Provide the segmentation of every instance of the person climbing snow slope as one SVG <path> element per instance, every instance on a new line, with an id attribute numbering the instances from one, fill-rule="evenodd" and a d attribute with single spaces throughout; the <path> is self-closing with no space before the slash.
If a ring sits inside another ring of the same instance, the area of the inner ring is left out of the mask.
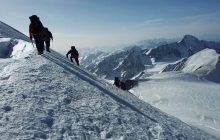
<path id="1" fill-rule="evenodd" d="M 29 17 L 31 24 L 30 22 L 29 29 L 29 35 L 31 42 L 33 37 L 34 39 L 36 44 L 37 52 L 38 50 L 38 55 L 39 55 L 43 54 L 44 48 L 44 29 L 43 25 L 40 20 L 38 16 L 34 15 L 33 15 Z"/>
<path id="2" fill-rule="evenodd" d="M 73 59 L 74 58 L 78 66 L 79 66 L 79 59 L 78 61 L 79 54 L 74 45 L 73 47 L 72 45 L 71 50 L 70 49 L 66 55 L 66 56 L 68 59 L 68 55 L 71 54 L 70 57 L 71 62 L 73 62 L 72 58 Z"/>

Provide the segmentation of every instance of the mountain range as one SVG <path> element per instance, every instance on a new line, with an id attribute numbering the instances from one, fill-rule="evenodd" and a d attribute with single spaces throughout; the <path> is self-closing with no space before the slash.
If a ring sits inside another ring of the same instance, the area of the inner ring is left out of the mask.
<path id="1" fill-rule="evenodd" d="M 169 67 L 180 67 L 180 65 L 185 65 L 185 61 L 191 56 L 195 55 L 193 58 L 199 59 L 201 61 L 208 59 L 213 59 L 209 57 L 216 57 L 218 62 L 218 55 L 220 52 L 220 43 L 216 42 L 200 40 L 195 37 L 191 35 L 185 35 L 181 41 L 158 46 L 150 49 L 143 49 L 140 47 L 134 47 L 128 50 L 124 50 L 107 53 L 103 52 L 98 52 L 95 54 L 91 54 L 81 58 L 82 64 L 91 72 L 97 75 L 106 79 L 112 80 L 116 77 L 120 77 L 122 79 L 131 79 L 142 73 L 146 69 L 153 66 L 153 62 L 163 62 L 170 61 L 168 62 L 179 63 L 177 64 L 170 64 L 166 66 L 162 72 L 170 70 L 174 70 Z M 216 52 L 217 55 L 212 56 L 212 54 L 203 56 L 203 54 L 197 53 L 205 49 L 210 49 Z M 217 66 L 215 74 L 219 75 L 219 68 L 217 63 L 211 67 Z M 175 68 L 176 71 L 180 71 L 180 68 Z M 199 76 L 207 75 L 207 73 L 204 73 Z M 183 71 L 188 72 L 194 73 L 191 71 Z M 214 81 L 220 82 L 215 79 Z M 211 63 L 210 61 L 206 63 Z M 193 62 L 194 60 L 190 61 Z M 208 65 L 210 64 L 205 64 Z"/>
<path id="2" fill-rule="evenodd" d="M 41 55 L 36 55 L 36 48 L 33 48 L 32 44 L 28 41 L 26 36 L 22 35 L 6 24 L 0 24 L 1 35 L 0 53 L 1 51 L 0 68 L 0 115 L 0 139 L 196 139 L 200 140 L 207 139 L 217 140 L 214 134 L 209 131 L 205 132 L 178 119 L 162 111 L 139 99 L 139 97 L 127 91 L 123 91 L 87 71 L 81 66 L 79 67 L 72 63 L 64 56 L 53 50 L 49 53 Z M 143 64 L 146 71 L 146 65 L 154 65 L 148 56 L 146 60 L 145 51 L 139 48 L 134 48 L 129 51 L 123 52 L 119 52 L 119 59 L 117 53 L 112 54 L 115 59 L 111 59 L 106 56 L 103 57 L 102 61 L 110 60 L 116 69 L 116 74 L 130 77 L 130 75 L 119 72 L 122 66 L 126 65 L 129 69 L 136 63 L 135 67 L 142 69 Z M 15 45 L 9 45 L 11 51 L 5 50 L 5 42 L 15 41 Z M 96 64 L 107 65 L 99 61 L 100 62 Z M 116 60 L 123 59 L 121 63 Z M 6 31 L 10 28 L 10 32 Z M 124 60 L 122 56 L 126 56 Z M 218 125 L 218 120 L 214 120 L 216 121 Z"/>
<path id="3" fill-rule="evenodd" d="M 82 58 L 81 61 L 85 68 L 94 74 L 105 79 L 111 83 L 113 83 L 114 77 L 118 77 L 123 81 L 130 79 L 135 80 L 138 84 L 134 88 L 129 90 L 131 92 L 142 100 L 166 112 L 167 113 L 179 118 L 183 121 L 199 128 L 220 138 L 220 112 L 219 105 L 220 96 L 219 92 L 220 88 L 219 84 L 220 82 L 220 69 L 219 62 L 220 58 L 219 55 L 220 43 L 211 41 L 200 40 L 192 35 L 185 35 L 180 41 L 168 43 L 151 48 L 143 48 L 136 46 L 135 49 L 140 51 L 132 51 L 132 48 L 109 53 L 102 52 L 97 55 L 90 54 L 95 57 L 93 57 L 86 65 L 87 60 L 83 58 L 89 58 L 91 55 Z M 127 63 L 123 63 L 127 61 L 131 64 L 127 67 Z M 133 55 L 126 55 L 126 52 L 128 52 Z M 141 59 L 136 56 L 142 56 Z M 144 61 L 148 63 L 140 63 Z M 116 69 L 118 73 L 114 73 Z M 140 62 L 132 61 L 136 60 Z M 111 63 L 117 63 L 114 65 Z M 139 66 L 135 65 L 139 63 Z"/>

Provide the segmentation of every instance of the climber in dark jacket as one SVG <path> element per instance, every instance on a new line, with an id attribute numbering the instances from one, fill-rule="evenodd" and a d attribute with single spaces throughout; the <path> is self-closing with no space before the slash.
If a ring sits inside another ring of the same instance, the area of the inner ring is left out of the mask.
<path id="1" fill-rule="evenodd" d="M 115 77 L 114 85 L 117 87 L 122 89 L 123 90 L 127 90 L 125 82 L 121 81 L 120 81 L 118 77 Z"/>
<path id="2" fill-rule="evenodd" d="M 34 38 L 36 45 L 37 50 L 39 55 L 43 54 L 44 48 L 44 42 L 43 38 L 44 34 L 44 29 L 43 25 L 40 20 L 38 16 L 34 15 L 33 15 L 29 17 L 31 24 L 30 22 L 29 29 L 29 34 L 31 42 L 33 37 Z"/>
<path id="3" fill-rule="evenodd" d="M 114 84 L 116 87 L 120 88 L 120 81 L 118 77 L 115 77 Z"/>
<path id="4" fill-rule="evenodd" d="M 67 59 L 68 57 L 68 55 L 71 54 L 70 57 L 71 62 L 73 62 L 72 58 L 73 59 L 74 58 L 78 66 L 79 66 L 79 59 L 78 61 L 79 54 L 75 47 L 76 46 L 72 46 L 70 52 L 69 50 L 67 54 L 66 55 Z"/>
<path id="5" fill-rule="evenodd" d="M 44 30 L 44 40 L 46 45 L 46 49 L 49 53 L 50 51 L 50 40 L 54 40 L 53 39 L 52 33 L 48 30 L 49 29 L 45 27 Z"/>

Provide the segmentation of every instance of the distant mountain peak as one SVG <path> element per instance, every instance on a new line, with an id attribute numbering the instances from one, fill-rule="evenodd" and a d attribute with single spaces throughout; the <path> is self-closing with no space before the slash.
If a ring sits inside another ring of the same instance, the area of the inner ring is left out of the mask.
<path id="1" fill-rule="evenodd" d="M 199 39 L 192 35 L 184 35 L 184 36 L 181 42 L 184 42 L 182 41 L 187 42 L 195 42 L 199 41 Z"/>
<path id="2" fill-rule="evenodd" d="M 129 51 L 136 52 L 141 52 L 142 50 L 140 47 L 136 46 L 130 49 L 132 50 Z"/>

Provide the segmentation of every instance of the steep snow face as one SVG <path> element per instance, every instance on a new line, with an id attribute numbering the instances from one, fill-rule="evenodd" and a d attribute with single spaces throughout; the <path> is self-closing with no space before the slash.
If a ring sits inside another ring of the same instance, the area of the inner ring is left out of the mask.
<path id="1" fill-rule="evenodd" d="M 147 52 L 147 55 L 153 58 L 155 58 L 156 61 L 160 61 L 164 59 L 165 58 L 173 58 L 177 60 L 186 57 L 188 57 L 206 48 L 215 49 L 219 54 L 220 52 L 220 43 L 218 42 L 213 42 L 200 40 L 193 36 L 189 35 L 185 35 L 181 41 L 179 42 L 169 44 L 165 45 L 162 45 Z"/>
<path id="2" fill-rule="evenodd" d="M 174 64 L 170 64 L 165 67 L 162 72 L 171 71 L 182 71 L 182 72 L 194 74 L 200 77 L 204 77 L 209 80 L 220 83 L 220 56 L 215 50 L 211 49 L 205 49 L 197 53 L 186 59 L 186 58 Z"/>
<path id="3" fill-rule="evenodd" d="M 127 51 L 122 51 L 111 53 L 110 53 L 103 55 L 97 59 L 91 63 L 87 66 L 86 67 L 89 71 L 98 75 L 106 79 L 114 79 L 114 77 L 118 77 L 122 79 L 129 79 L 131 78 L 145 69 L 145 65 L 151 65 L 151 62 L 149 58 L 144 54 L 143 53 L 141 49 L 137 47 L 135 47 Z"/>
<path id="4" fill-rule="evenodd" d="M 25 41 L 29 42 L 30 40 L 27 36 L 17 30 L 6 24 L 0 21 L 0 38 L 12 38 L 13 40 L 16 39 L 21 39 Z M 27 28 L 28 30 L 28 27 Z"/>
<path id="5" fill-rule="evenodd" d="M 217 139 L 202 131 L 186 124 L 168 115 L 140 100 L 128 92 L 124 92 L 93 76 L 81 68 L 74 65 L 67 59 L 54 51 L 40 56 L 34 54 L 34 50 L 31 45 L 26 45 L 25 49 L 23 42 L 18 42 L 22 44 L 15 47 L 14 58 L 6 59 L 0 59 L 0 107 L 1 105 L 0 114 L 0 139 L 196 139 L 200 140 L 207 139 Z M 33 50 L 29 55 L 22 57 L 28 51 Z M 16 50 L 23 50 L 21 52 Z"/>
<path id="6" fill-rule="evenodd" d="M 194 55 L 188 58 L 188 59 L 185 64 L 185 67 L 183 69 L 184 72 L 198 72 L 196 71 L 201 70 L 201 75 L 205 75 L 209 73 L 209 72 L 211 72 L 209 71 L 214 69 L 216 65 L 219 60 L 218 61 L 219 55 L 220 54 L 217 54 L 215 50 L 207 49 L 203 50 L 201 52 L 197 53 Z M 199 75 L 199 72 L 198 73 Z"/>
<path id="7" fill-rule="evenodd" d="M 210 49 L 206 49 L 192 56 L 186 61 L 185 66 L 182 71 L 184 72 L 193 73 L 199 76 L 204 76 L 210 80 L 220 83 L 220 55 L 214 50 Z"/>

